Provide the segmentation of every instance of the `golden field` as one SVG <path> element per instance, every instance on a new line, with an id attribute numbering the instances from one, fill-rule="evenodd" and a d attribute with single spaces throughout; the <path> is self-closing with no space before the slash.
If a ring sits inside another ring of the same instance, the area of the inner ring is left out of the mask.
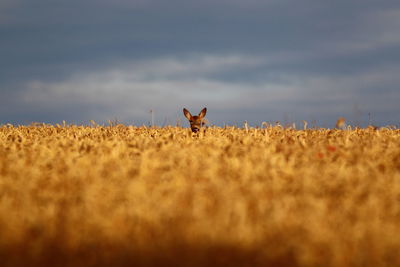
<path id="1" fill-rule="evenodd" d="M 231 127 L 222 128 L 212 127 L 194 137 L 186 128 L 175 127 L 151 128 L 119 125 L 109 126 L 42 125 L 20 126 L 0 126 L 0 266 L 317 266 L 400 266 L 400 130 L 387 128 L 345 129 L 316 129 L 296 130 L 279 126 L 243 129 Z"/>

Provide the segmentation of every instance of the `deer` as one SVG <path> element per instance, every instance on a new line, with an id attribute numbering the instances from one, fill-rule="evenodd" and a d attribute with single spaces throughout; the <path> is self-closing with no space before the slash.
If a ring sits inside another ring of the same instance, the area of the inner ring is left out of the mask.
<path id="1" fill-rule="evenodd" d="M 197 133 L 206 122 L 204 118 L 206 114 L 207 110 L 207 108 L 203 108 L 200 113 L 196 116 L 192 116 L 190 112 L 185 108 L 183 108 L 183 111 L 184 115 L 188 120 L 190 124 L 191 129 L 193 133 Z"/>

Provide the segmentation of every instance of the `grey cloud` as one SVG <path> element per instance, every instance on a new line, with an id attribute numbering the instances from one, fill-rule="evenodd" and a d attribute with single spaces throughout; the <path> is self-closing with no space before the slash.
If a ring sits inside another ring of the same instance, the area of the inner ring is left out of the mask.
<path id="1" fill-rule="evenodd" d="M 315 0 L 297 1 L 286 0 L 262 1 L 176 1 L 130 1 L 126 0 L 110 1 L 56 1 L 44 0 L 34 1 L 20 0 L 14 2 L 2 0 L 0 15 L 0 59 L 1 121 L 27 122 L 31 119 L 55 121 L 67 118 L 78 121 L 90 118 L 107 119 L 116 114 L 129 121 L 131 117 L 138 121 L 145 121 L 149 108 L 157 108 L 159 113 L 173 117 L 179 116 L 181 104 L 201 108 L 204 102 L 217 112 L 215 122 L 239 122 L 245 119 L 257 123 L 263 120 L 282 120 L 285 114 L 299 120 L 313 117 L 321 123 L 331 121 L 338 115 L 353 115 L 355 104 L 365 115 L 368 111 L 380 115 L 375 117 L 381 125 L 399 121 L 397 102 L 399 98 L 396 73 L 400 68 L 398 52 L 400 45 L 400 5 L 398 1 L 342 0 L 328 2 Z M 118 78 L 112 74 L 112 70 L 122 76 Z"/>
<path id="2" fill-rule="evenodd" d="M 197 56 L 183 60 L 172 58 L 146 61 L 100 72 L 77 74 L 66 80 L 59 82 L 31 81 L 24 86 L 29 89 L 18 95 L 20 101 L 28 107 L 39 107 L 45 110 L 67 110 L 71 103 L 80 109 L 86 109 L 85 116 L 80 119 L 93 119 L 103 121 L 116 117 L 124 122 L 141 124 L 147 122 L 150 108 L 156 111 L 158 122 L 166 120 L 173 123 L 181 117 L 180 110 L 184 106 L 198 110 L 205 104 L 209 108 L 211 121 L 216 124 L 231 123 L 237 124 L 245 120 L 253 124 L 260 125 L 262 121 L 314 119 L 331 127 L 336 116 L 352 117 L 356 113 L 353 108 L 357 105 L 357 112 L 383 113 L 391 110 L 395 112 L 400 92 L 394 91 L 389 94 L 382 94 L 372 88 L 386 82 L 395 70 L 386 70 L 342 77 L 293 75 L 288 73 L 277 79 L 267 79 L 256 81 L 239 81 L 219 80 L 207 75 L 210 73 L 236 72 L 235 68 L 246 69 L 261 64 L 262 60 L 244 56 L 214 57 L 207 55 L 201 57 Z M 398 83 L 398 79 L 391 82 Z"/>

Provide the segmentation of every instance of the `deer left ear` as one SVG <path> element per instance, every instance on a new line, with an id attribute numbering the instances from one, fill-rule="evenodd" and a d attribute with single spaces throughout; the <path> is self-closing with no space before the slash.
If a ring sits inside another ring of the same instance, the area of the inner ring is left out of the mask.
<path id="1" fill-rule="evenodd" d="M 189 120 L 191 120 L 192 116 L 190 112 L 185 108 L 184 107 L 183 112 L 185 117 Z"/>
<path id="2" fill-rule="evenodd" d="M 199 114 L 198 116 L 201 118 L 204 118 L 206 114 L 207 110 L 207 108 L 203 108 Z"/>

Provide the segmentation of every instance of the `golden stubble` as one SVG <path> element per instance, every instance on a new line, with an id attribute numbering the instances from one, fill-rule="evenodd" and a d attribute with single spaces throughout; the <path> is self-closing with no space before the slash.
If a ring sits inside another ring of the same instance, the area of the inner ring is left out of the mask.
<path id="1" fill-rule="evenodd" d="M 400 265 L 400 130 L 384 128 L 314 129 L 296 130 L 279 126 L 263 128 L 209 128 L 195 135 L 188 129 L 176 127 L 152 128 L 119 125 L 113 126 L 34 125 L 30 126 L 0 126 L 0 253 L 9 265 L 43 265 L 62 262 L 80 266 L 100 263 L 121 264 L 118 260 L 122 257 L 129 263 L 149 265 L 159 262 L 180 263 L 184 265 L 241 265 L 245 263 L 256 265 L 272 264 L 306 266 L 379 266 Z"/>

